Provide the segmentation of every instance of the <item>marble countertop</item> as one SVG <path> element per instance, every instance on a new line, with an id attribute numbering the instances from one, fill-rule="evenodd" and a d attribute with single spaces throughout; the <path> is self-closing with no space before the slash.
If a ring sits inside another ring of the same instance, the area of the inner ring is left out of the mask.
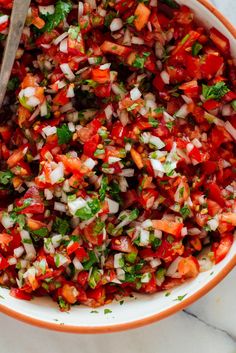
<path id="1" fill-rule="evenodd" d="M 53 352 L 62 353 L 66 352 L 75 353 L 121 353 L 119 352 L 128 353 L 132 352 L 139 353 L 149 353 L 153 352 L 164 353 L 200 353 L 236 353 L 236 268 L 228 277 L 211 292 L 196 303 L 182 312 L 155 324 L 127 332 L 123 332 L 114 334 L 93 336 L 89 335 L 75 335 L 53 332 L 29 326 L 19 322 L 0 314 L 0 353 L 51 353 Z M 231 21 L 236 24 L 236 0 L 211 0 Z"/>

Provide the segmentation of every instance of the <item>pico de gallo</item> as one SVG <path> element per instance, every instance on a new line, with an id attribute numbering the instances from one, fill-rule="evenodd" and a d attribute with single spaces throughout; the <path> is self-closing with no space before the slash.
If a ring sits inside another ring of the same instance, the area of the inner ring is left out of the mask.
<path id="1" fill-rule="evenodd" d="M 95 308 L 136 292 L 151 293 L 171 289 L 223 260 L 233 244 L 236 221 L 236 157 L 235 150 L 236 128 L 236 61 L 230 56 L 230 41 L 215 28 L 207 30 L 195 20 L 195 14 L 186 6 L 180 6 L 173 0 L 86 0 L 82 1 L 52 0 L 34 0 L 31 4 L 14 65 L 3 107 L 0 112 L 0 156 L 1 160 L 0 183 L 1 207 L 0 222 L 0 285 L 10 288 L 10 294 L 16 298 L 29 300 L 35 296 L 50 296 L 64 312 L 74 304 L 84 304 Z M 0 0 L 0 44 L 3 51 L 8 31 L 12 1 Z"/>

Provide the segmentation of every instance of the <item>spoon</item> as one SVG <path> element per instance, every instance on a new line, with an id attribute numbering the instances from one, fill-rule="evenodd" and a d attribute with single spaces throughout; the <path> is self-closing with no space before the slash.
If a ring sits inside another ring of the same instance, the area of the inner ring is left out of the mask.
<path id="1" fill-rule="evenodd" d="M 14 0 L 13 8 L 12 10 L 10 27 L 5 48 L 3 58 L 0 74 L 0 108 L 1 108 L 5 95 L 12 68 L 14 63 L 17 50 L 20 42 L 21 36 L 24 26 L 28 11 L 31 0 Z"/>

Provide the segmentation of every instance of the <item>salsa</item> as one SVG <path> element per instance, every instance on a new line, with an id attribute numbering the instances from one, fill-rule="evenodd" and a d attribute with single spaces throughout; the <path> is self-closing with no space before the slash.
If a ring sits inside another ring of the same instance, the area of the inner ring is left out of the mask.
<path id="1" fill-rule="evenodd" d="M 19 299 L 29 300 L 34 296 L 49 296 L 58 303 L 61 310 L 68 310 L 73 303 L 96 307 L 138 292 L 148 294 L 170 289 L 210 268 L 225 258 L 233 243 L 236 223 L 236 157 L 235 150 L 236 128 L 236 61 L 231 57 L 229 40 L 215 28 L 208 30 L 195 20 L 195 14 L 186 6 L 180 6 L 173 0 L 118 1 L 94 0 L 77 1 L 57 0 L 34 0 L 31 4 L 3 106 L 0 112 L 0 194 L 1 198 L 0 229 L 0 285 L 10 287 L 10 294 Z M 8 30 L 12 1 L 0 0 L 0 45 L 3 52 Z"/>

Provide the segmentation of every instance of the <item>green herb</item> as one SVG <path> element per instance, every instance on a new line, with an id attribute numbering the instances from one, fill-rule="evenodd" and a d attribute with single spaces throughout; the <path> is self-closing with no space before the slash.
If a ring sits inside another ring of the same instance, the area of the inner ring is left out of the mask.
<path id="1" fill-rule="evenodd" d="M 172 121 L 168 121 L 166 124 L 166 127 L 170 130 L 168 131 L 172 131 L 174 124 L 174 122 Z"/>
<path id="2" fill-rule="evenodd" d="M 202 49 L 203 47 L 199 42 L 195 42 L 192 47 L 192 54 L 193 56 L 197 56 Z"/>
<path id="3" fill-rule="evenodd" d="M 138 108 L 138 103 L 136 103 L 132 104 L 129 108 L 128 106 L 127 111 L 131 111 L 135 109 L 137 106 Z"/>
<path id="4" fill-rule="evenodd" d="M 122 202 L 122 200 L 120 196 L 120 189 L 118 184 L 114 181 L 109 185 L 109 191 L 112 198 L 113 199 L 119 203 L 120 205 Z"/>
<path id="5" fill-rule="evenodd" d="M 90 313 L 98 314 L 99 312 L 97 310 L 94 310 L 90 311 Z"/>
<path id="6" fill-rule="evenodd" d="M 96 268 L 94 268 L 89 278 L 88 282 L 89 286 L 93 289 L 95 289 L 102 276 L 100 270 L 99 270 Z"/>
<path id="7" fill-rule="evenodd" d="M 137 16 L 135 15 L 131 15 L 133 16 L 128 17 L 126 21 L 127 24 L 133 24 L 133 23 Z"/>
<path id="8" fill-rule="evenodd" d="M 87 201 L 87 205 L 77 210 L 75 214 L 78 217 L 82 220 L 87 220 L 93 217 L 100 209 L 100 203 L 98 199 L 94 199 L 88 202 Z"/>
<path id="9" fill-rule="evenodd" d="M 0 171 L 0 183 L 4 185 L 6 185 L 10 183 L 14 175 L 11 171 L 4 171 L 6 172 Z"/>
<path id="10" fill-rule="evenodd" d="M 28 198 L 23 201 L 23 205 L 18 207 L 16 207 L 12 210 L 15 212 L 18 212 L 26 208 L 32 204 L 33 202 L 34 204 L 34 200 L 32 198 Z"/>
<path id="11" fill-rule="evenodd" d="M 42 28 L 42 32 L 50 32 L 62 22 L 70 12 L 72 9 L 72 5 L 70 1 L 68 1 L 58 0 L 55 5 L 55 10 L 53 14 L 51 14 L 41 15 L 41 16 L 45 21 L 46 22 L 44 27 Z"/>
<path id="12" fill-rule="evenodd" d="M 19 86 L 20 82 L 18 77 L 14 77 L 10 79 L 7 86 L 7 90 L 10 91 L 15 91 Z"/>
<path id="13" fill-rule="evenodd" d="M 182 45 L 186 43 L 190 36 L 190 34 L 189 34 L 185 35 L 185 36 L 181 41 L 181 43 Z"/>
<path id="14" fill-rule="evenodd" d="M 112 310 L 108 309 L 104 309 L 104 314 L 108 314 L 112 313 Z"/>
<path id="15" fill-rule="evenodd" d="M 78 26 L 70 26 L 69 31 L 68 29 L 68 34 L 71 39 L 73 40 L 77 39 L 78 36 L 80 32 L 80 27 Z"/>
<path id="16" fill-rule="evenodd" d="M 25 244 L 32 244 L 32 240 L 30 239 L 24 239 L 21 241 Z"/>
<path id="17" fill-rule="evenodd" d="M 184 187 L 182 187 L 181 189 L 180 187 L 179 193 L 179 197 L 181 197 L 182 198 L 184 194 Z"/>
<path id="18" fill-rule="evenodd" d="M 92 251 L 90 251 L 89 254 L 89 260 L 84 262 L 83 263 L 84 270 L 89 270 L 94 264 L 98 262 L 97 258 L 94 252 Z"/>
<path id="19" fill-rule="evenodd" d="M 133 209 L 135 210 L 132 210 L 128 217 L 130 221 L 132 221 L 136 219 L 137 217 L 138 219 L 139 214 L 139 210 L 137 209 Z"/>
<path id="20" fill-rule="evenodd" d="M 125 260 L 131 263 L 134 263 L 135 262 L 137 257 L 137 253 L 127 253 L 129 254 L 125 254 Z"/>
<path id="21" fill-rule="evenodd" d="M 231 105 L 235 112 L 236 110 L 236 100 L 233 100 L 231 103 Z"/>
<path id="22" fill-rule="evenodd" d="M 175 299 L 173 300 L 176 301 L 182 301 L 187 295 L 187 293 L 181 296 L 179 296 Z"/>
<path id="23" fill-rule="evenodd" d="M 121 305 L 125 304 L 124 303 L 124 300 L 122 300 L 118 303 Z"/>
<path id="24" fill-rule="evenodd" d="M 49 232 L 47 228 L 45 227 L 42 228 L 37 230 L 32 231 L 32 233 L 41 237 L 45 237 L 48 236 Z"/>
<path id="25" fill-rule="evenodd" d="M 162 106 L 155 108 L 154 111 L 156 114 L 162 114 L 164 111 L 164 107 L 160 107 Z"/>
<path id="26" fill-rule="evenodd" d="M 97 218 L 96 221 L 96 222 L 93 228 L 93 235 L 96 235 L 94 236 L 101 234 L 105 226 L 105 223 L 104 222 L 99 219 L 101 218 Z"/>
<path id="27" fill-rule="evenodd" d="M 151 125 L 152 127 L 157 128 L 159 124 L 159 122 L 155 119 L 151 117 L 150 118 L 149 116 L 148 121 Z"/>
<path id="28" fill-rule="evenodd" d="M 161 268 L 158 269 L 156 273 L 156 277 L 159 281 L 163 281 L 165 277 L 166 273 L 166 269 L 161 267 Z"/>
<path id="29" fill-rule="evenodd" d="M 191 212 L 187 205 L 184 205 L 180 210 L 181 216 L 182 214 L 183 219 L 185 219 L 189 216 Z"/>
<path id="30" fill-rule="evenodd" d="M 67 303 L 66 302 L 62 297 L 59 297 L 58 300 L 59 307 L 64 311 L 67 311 L 69 309 L 70 305 Z"/>
<path id="31" fill-rule="evenodd" d="M 202 89 L 202 93 L 205 99 L 207 100 L 211 99 L 220 100 L 224 95 L 230 91 L 229 89 L 224 82 L 220 81 L 222 82 L 217 82 L 216 84 L 212 86 L 208 86 L 203 84 Z"/>
<path id="32" fill-rule="evenodd" d="M 145 57 L 142 57 L 137 54 L 136 53 L 136 57 L 132 65 L 134 67 L 139 68 L 143 68 L 145 63 Z"/>
<path id="33" fill-rule="evenodd" d="M 0 297 L 1 299 L 5 299 L 1 294 Z"/>
<path id="34" fill-rule="evenodd" d="M 178 5 L 176 1 L 172 0 L 160 0 L 161 2 L 174 9 L 179 9 L 180 6 Z"/>
<path id="35" fill-rule="evenodd" d="M 167 297 L 171 295 L 171 292 L 168 292 L 164 295 Z"/>
<path id="36" fill-rule="evenodd" d="M 53 224 L 53 230 L 64 236 L 65 235 L 69 233 L 70 227 L 69 222 L 65 219 L 61 219 L 63 218 L 56 217 L 56 218 Z"/>
<path id="37" fill-rule="evenodd" d="M 68 125 L 64 124 L 61 127 L 57 128 L 57 133 L 59 146 L 60 145 L 69 143 L 72 137 L 73 133 L 69 130 Z"/>

